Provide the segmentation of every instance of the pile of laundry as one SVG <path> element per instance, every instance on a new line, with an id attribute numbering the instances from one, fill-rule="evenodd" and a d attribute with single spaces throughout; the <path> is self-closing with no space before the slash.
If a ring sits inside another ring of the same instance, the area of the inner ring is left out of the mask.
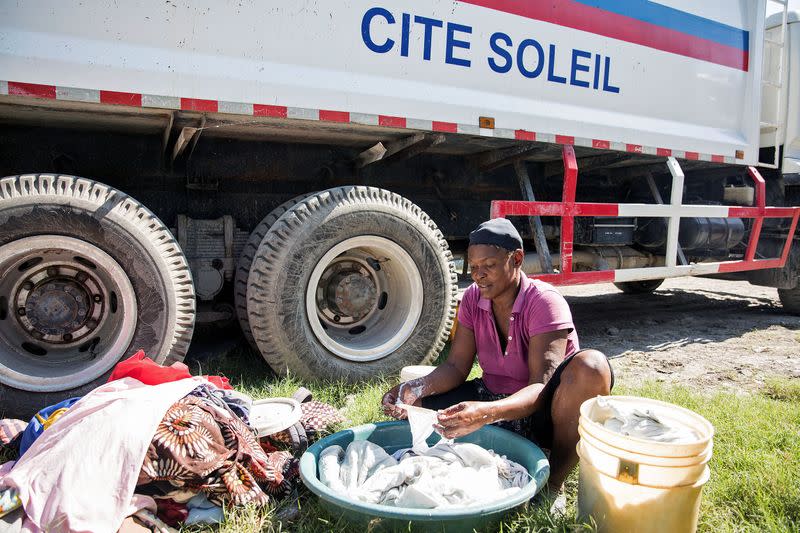
<path id="1" fill-rule="evenodd" d="M 606 397 L 598 396 L 594 413 L 594 419 L 602 424 L 607 429 L 626 436 L 666 443 L 687 443 L 699 441 L 700 436 L 693 429 L 677 421 L 666 418 L 647 408 L 643 409 L 627 406 Z"/>
<path id="2" fill-rule="evenodd" d="M 163 368 L 140 352 L 117 365 L 108 382 L 80 398 L 73 398 L 41 410 L 29 423 L 8 419 L 0 421 L 0 443 L 18 452 L 19 457 L 0 466 L 0 531 L 82 531 L 166 532 L 182 525 L 221 523 L 225 508 L 232 505 L 262 505 L 289 495 L 299 482 L 297 454 L 322 427 L 342 420 L 334 408 L 318 402 L 304 402 L 302 420 L 292 428 L 270 438 L 259 439 L 249 423 L 250 398 L 233 390 L 227 378 L 216 376 L 193 377 L 181 362 Z"/>
<path id="3" fill-rule="evenodd" d="M 350 443 L 346 450 L 336 444 L 327 448 L 320 454 L 318 466 L 320 480 L 334 491 L 351 496 L 363 502 L 410 508 L 451 508 L 485 504 L 512 496 L 526 485 L 530 478 L 528 471 L 522 466 L 478 445 L 467 443 L 453 443 L 443 440 L 422 452 L 410 448 L 400 449 L 391 456 L 381 447 L 369 441 L 361 440 Z"/>

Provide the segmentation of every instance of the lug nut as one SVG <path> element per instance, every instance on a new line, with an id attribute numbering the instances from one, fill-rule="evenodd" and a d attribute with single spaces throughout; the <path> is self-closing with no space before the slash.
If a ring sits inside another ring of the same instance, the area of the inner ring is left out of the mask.
<path id="1" fill-rule="evenodd" d="M 78 272 L 75 277 L 76 280 L 82 283 L 83 282 L 88 278 L 87 274 L 86 274 L 83 272 Z"/>
<path id="2" fill-rule="evenodd" d="M 100 303 L 102 300 L 102 296 L 98 294 L 97 294 L 93 296 L 93 301 L 97 303 Z"/>
<path id="3" fill-rule="evenodd" d="M 334 322 L 340 322 L 341 318 L 339 315 L 335 315 L 333 318 Z"/>
<path id="4" fill-rule="evenodd" d="M 58 268 L 54 266 L 52 266 L 47 268 L 47 272 L 46 270 L 48 276 L 53 277 L 57 276 L 59 272 Z"/>
<path id="5" fill-rule="evenodd" d="M 73 337 L 71 334 L 67 333 L 62 337 L 65 342 L 69 342 L 72 341 Z"/>
<path id="6" fill-rule="evenodd" d="M 27 281 L 23 283 L 22 287 L 23 289 L 28 291 L 32 290 L 34 286 L 32 282 L 31 281 Z"/>
<path id="7" fill-rule="evenodd" d="M 21 316 L 25 316 L 26 314 L 26 309 L 23 307 L 19 307 L 17 310 L 18 315 Z"/>

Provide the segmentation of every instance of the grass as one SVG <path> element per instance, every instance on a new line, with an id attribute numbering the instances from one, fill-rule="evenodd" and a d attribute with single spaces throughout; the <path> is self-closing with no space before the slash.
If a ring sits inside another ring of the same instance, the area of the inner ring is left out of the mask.
<path id="1" fill-rule="evenodd" d="M 710 465 L 712 476 L 704 489 L 698 530 L 704 532 L 781 532 L 800 531 L 800 379 L 773 378 L 768 380 L 760 393 L 699 392 L 683 387 L 652 383 L 634 387 L 619 383 L 614 393 L 643 396 L 663 400 L 689 408 L 706 417 L 715 426 L 714 455 Z M 301 384 L 312 391 L 315 399 L 327 402 L 343 410 L 348 420 L 342 428 L 386 419 L 380 408 L 381 395 L 396 381 L 379 377 L 368 382 L 355 385 L 339 382 L 301 382 L 294 377 L 275 377 L 258 357 L 244 350 L 222 362 L 200 365 L 196 362 L 189 362 L 194 374 L 220 373 L 229 377 L 235 388 L 256 398 L 291 395 Z M 285 501 L 265 510 L 247 507 L 228 510 L 225 523 L 215 530 L 222 533 L 355 531 L 361 530 L 326 512 L 315 497 L 301 486 L 298 501 L 301 511 L 295 520 L 287 521 L 281 518 L 296 501 Z M 589 526 L 575 522 L 577 490 L 577 476 L 574 472 L 567 481 L 568 512 L 565 518 L 554 519 L 542 508 L 531 508 L 509 517 L 498 527 L 498 531 L 573 531 L 592 530 Z M 0 461 L 11 459 L 8 454 L 0 451 Z M 206 531 L 201 528 L 186 528 L 191 532 Z"/>
<path id="2" fill-rule="evenodd" d="M 698 530 L 718 532 L 763 531 L 800 531 L 800 380 L 769 379 L 761 393 L 746 395 L 723 392 L 699 393 L 684 387 L 670 386 L 653 382 L 637 387 L 618 386 L 614 393 L 643 396 L 671 402 L 694 410 L 709 419 L 715 427 L 714 454 L 711 464 L 712 477 L 704 489 Z M 233 509 L 219 531 L 225 533 L 298 531 L 319 532 L 355 530 L 353 526 L 334 516 L 330 516 L 313 495 L 301 487 L 299 501 L 301 512 L 298 519 L 285 523 L 278 518 L 290 504 L 282 503 L 271 509 L 258 510 L 251 508 Z M 396 381 L 378 377 L 369 382 L 353 385 L 341 382 L 318 382 L 302 383 L 314 393 L 314 397 L 343 409 L 348 419 L 346 426 L 387 419 L 379 407 L 382 394 Z M 274 377 L 257 356 L 242 352 L 220 364 L 202 371 L 226 374 L 236 388 L 255 397 L 291 395 L 301 382 L 293 377 Z M 566 518 L 554 519 L 543 509 L 530 508 L 508 518 L 498 526 L 498 531 L 571 531 L 592 530 L 588 525 L 575 522 L 577 490 L 577 476 L 574 472 L 567 481 L 568 513 Z"/>

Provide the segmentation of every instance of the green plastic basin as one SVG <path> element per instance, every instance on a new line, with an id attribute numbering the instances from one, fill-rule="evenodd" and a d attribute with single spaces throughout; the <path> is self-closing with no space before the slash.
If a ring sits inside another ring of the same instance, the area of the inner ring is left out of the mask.
<path id="1" fill-rule="evenodd" d="M 407 421 L 393 421 L 364 425 L 341 431 L 322 439 L 309 448 L 302 456 L 300 462 L 300 475 L 306 486 L 319 497 L 330 513 L 355 523 L 369 523 L 371 529 L 408 529 L 409 521 L 414 524 L 413 531 L 424 530 L 468 531 L 484 528 L 487 524 L 496 522 L 515 508 L 528 502 L 545 484 L 549 475 L 549 463 L 540 448 L 530 441 L 512 432 L 492 426 L 486 426 L 475 432 L 455 441 L 473 443 L 492 450 L 526 467 L 532 477 L 527 485 L 513 496 L 488 504 L 452 509 L 416 509 L 364 503 L 334 491 L 323 484 L 318 478 L 317 465 L 321 452 L 329 446 L 338 445 L 345 449 L 352 442 L 358 440 L 368 440 L 383 447 L 390 455 L 401 448 L 411 447 L 411 434 Z M 429 446 L 434 444 L 441 438 L 434 433 L 428 440 Z"/>

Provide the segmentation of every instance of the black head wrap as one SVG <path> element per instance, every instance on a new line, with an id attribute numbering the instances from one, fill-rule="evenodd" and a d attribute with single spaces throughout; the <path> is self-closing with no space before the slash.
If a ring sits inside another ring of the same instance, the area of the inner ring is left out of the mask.
<path id="1" fill-rule="evenodd" d="M 469 245 L 495 245 L 510 251 L 523 248 L 523 242 L 518 232 L 511 222 L 504 218 L 497 218 L 482 223 L 473 231 L 469 234 Z"/>

